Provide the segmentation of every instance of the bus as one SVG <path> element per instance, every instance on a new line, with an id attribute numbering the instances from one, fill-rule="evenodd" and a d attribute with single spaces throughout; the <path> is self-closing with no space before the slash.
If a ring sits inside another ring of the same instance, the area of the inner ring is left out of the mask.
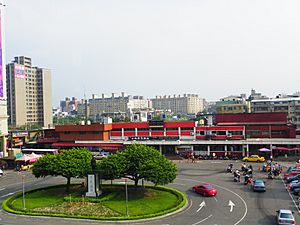
<path id="1" fill-rule="evenodd" d="M 30 154 L 32 153 L 44 155 L 47 154 L 58 154 L 58 149 L 37 149 L 29 148 L 25 148 L 20 151 L 24 154 Z"/>

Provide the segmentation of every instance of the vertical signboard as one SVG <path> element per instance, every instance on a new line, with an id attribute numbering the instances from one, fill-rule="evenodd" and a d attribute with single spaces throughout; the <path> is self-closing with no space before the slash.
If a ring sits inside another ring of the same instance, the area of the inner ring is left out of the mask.
<path id="1" fill-rule="evenodd" d="M 15 65 L 14 68 L 14 74 L 15 78 L 24 79 L 25 77 L 25 67 L 22 65 Z"/>
<path id="2" fill-rule="evenodd" d="M 3 82 L 3 69 L 2 60 L 3 62 L 2 57 L 2 27 L 1 14 L 1 10 L 0 12 L 0 98 L 3 98 L 4 97 Z"/>

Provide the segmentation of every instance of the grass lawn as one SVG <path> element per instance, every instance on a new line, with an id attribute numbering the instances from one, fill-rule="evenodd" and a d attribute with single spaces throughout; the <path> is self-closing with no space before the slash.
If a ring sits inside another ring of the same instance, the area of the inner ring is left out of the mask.
<path id="1" fill-rule="evenodd" d="M 26 213 L 30 212 L 46 214 L 58 214 L 68 216 L 78 216 L 96 218 L 114 218 L 124 216 L 126 211 L 125 202 L 125 191 L 124 186 L 103 186 L 103 195 L 99 198 L 86 198 L 84 199 L 80 196 L 84 193 L 84 189 L 79 185 L 72 186 L 70 194 L 71 196 L 71 202 L 68 194 L 67 196 L 65 193 L 65 187 L 58 187 L 34 191 L 35 192 L 26 193 L 25 199 L 26 203 Z M 130 217 L 136 216 L 140 216 L 158 213 L 175 207 L 181 202 L 174 193 L 167 191 L 140 187 L 136 189 L 132 186 L 128 186 L 128 211 Z M 23 210 L 23 206 L 22 195 L 10 202 L 12 208 L 15 210 Z"/>
<path id="2" fill-rule="evenodd" d="M 62 192 L 61 188 L 56 189 L 58 190 L 51 190 L 53 189 L 47 190 L 43 190 L 35 192 L 28 194 L 25 195 L 25 203 L 26 209 L 33 209 L 39 207 L 45 207 L 51 205 L 59 204 L 63 202 L 63 197 L 60 193 Z M 12 203 L 15 209 L 23 209 L 23 200 L 22 196 L 19 198 L 15 199 Z"/>
<path id="3" fill-rule="evenodd" d="M 178 204 L 177 196 L 169 192 L 162 191 L 151 189 L 146 189 L 144 192 L 144 196 L 141 196 L 141 193 L 136 193 L 143 191 L 141 190 L 135 191 L 132 186 L 130 190 L 129 188 L 128 207 L 129 215 L 140 215 L 151 214 L 171 208 Z M 109 201 L 102 202 L 104 205 L 110 208 L 123 215 L 124 215 L 126 210 L 125 205 L 125 196 L 124 191 L 121 190 L 115 197 Z"/>

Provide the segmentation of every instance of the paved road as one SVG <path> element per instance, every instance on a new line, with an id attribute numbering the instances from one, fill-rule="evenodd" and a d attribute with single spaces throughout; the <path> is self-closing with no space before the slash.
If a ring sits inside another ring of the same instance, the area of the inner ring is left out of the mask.
<path id="1" fill-rule="evenodd" d="M 228 161 L 203 161 L 195 163 L 177 163 L 179 170 L 179 174 L 174 183 L 168 186 L 181 190 L 188 196 L 189 204 L 185 210 L 177 214 L 166 217 L 153 220 L 138 222 L 122 222 L 118 223 L 114 222 L 87 221 L 70 219 L 39 217 L 33 217 L 12 215 L 2 211 L 0 213 L 0 225 L 35 225 L 68 224 L 72 225 L 83 224 L 128 224 L 183 225 L 232 225 L 259 224 L 266 225 L 275 223 L 275 218 L 276 210 L 280 208 L 288 208 L 295 211 L 295 216 L 298 222 L 300 222 L 299 214 L 289 194 L 285 189 L 283 182 L 279 179 L 275 180 L 267 180 L 265 173 L 254 171 L 255 178 L 262 178 L 266 180 L 267 191 L 264 193 L 254 193 L 251 188 L 240 183 L 233 182 L 233 175 L 225 172 Z M 11 171 L 4 177 L 0 177 L 0 202 L 11 194 L 22 190 L 22 176 L 15 172 Z M 26 188 L 31 189 L 37 187 L 60 183 L 65 183 L 65 179 L 61 178 L 56 178 L 36 179 L 28 172 L 25 177 Z M 208 182 L 212 183 L 218 188 L 219 192 L 216 197 L 203 197 L 191 191 L 191 187 L 201 182 Z M 241 162 L 234 162 L 235 167 L 240 168 Z M 259 164 L 252 163 L 255 171 Z"/>

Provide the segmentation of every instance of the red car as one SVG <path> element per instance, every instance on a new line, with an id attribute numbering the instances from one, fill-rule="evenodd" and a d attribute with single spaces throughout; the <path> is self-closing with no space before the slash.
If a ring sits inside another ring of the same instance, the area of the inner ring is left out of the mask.
<path id="1" fill-rule="evenodd" d="M 289 173 L 284 173 L 284 178 L 285 178 L 298 174 L 300 174 L 300 171 L 296 171 L 294 170 Z"/>
<path id="2" fill-rule="evenodd" d="M 207 183 L 205 184 L 200 184 L 193 187 L 193 191 L 196 193 L 198 193 L 204 196 L 216 196 L 217 194 L 217 189 L 211 184 Z"/>

